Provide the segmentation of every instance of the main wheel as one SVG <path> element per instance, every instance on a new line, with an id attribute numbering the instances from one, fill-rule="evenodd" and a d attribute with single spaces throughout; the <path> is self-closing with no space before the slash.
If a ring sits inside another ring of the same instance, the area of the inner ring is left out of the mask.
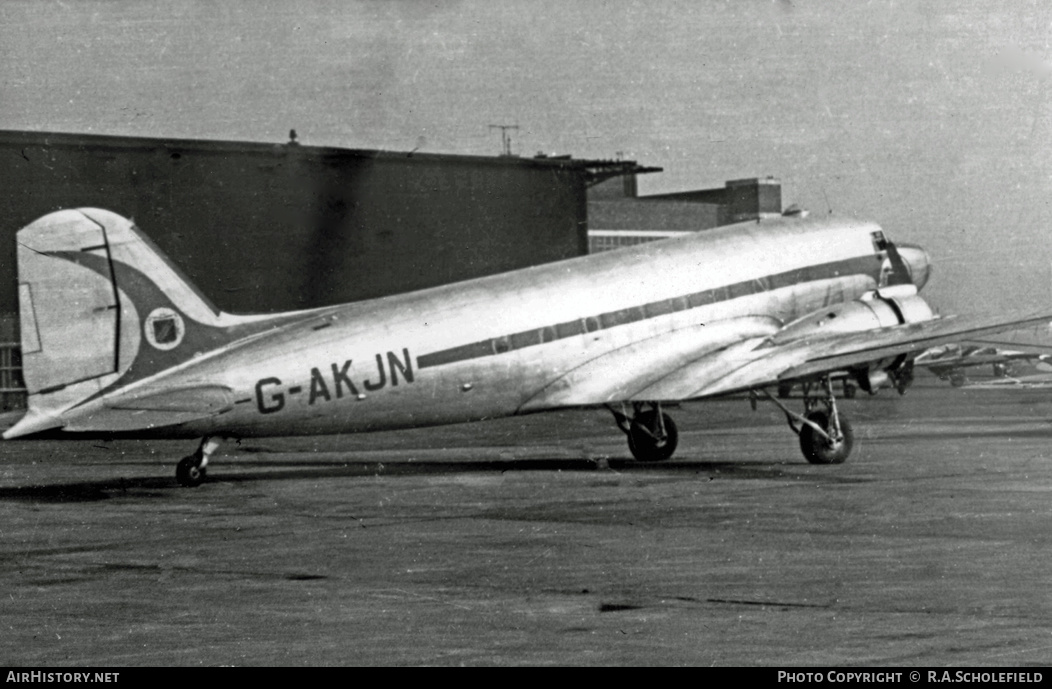
<path id="1" fill-rule="evenodd" d="M 661 437 L 656 411 L 651 410 L 639 414 L 632 420 L 629 431 L 628 440 L 629 448 L 635 458 L 640 461 L 659 461 L 668 459 L 673 455 L 678 443 L 678 431 L 671 417 L 663 412 L 661 416 L 664 427 L 664 436 Z"/>
<path id="2" fill-rule="evenodd" d="M 809 425 L 804 425 L 799 434 L 800 446 L 804 456 L 810 464 L 836 464 L 843 463 L 849 455 L 853 446 L 853 432 L 850 424 L 844 415 L 839 415 L 841 437 L 833 443 L 820 435 Z M 825 411 L 814 411 L 807 415 L 807 419 L 822 428 L 827 434 L 832 432 L 829 416 Z"/>
<path id="3" fill-rule="evenodd" d="M 205 474 L 204 468 L 200 466 L 200 461 L 196 456 L 192 455 L 182 459 L 177 465 L 176 476 L 178 483 L 183 486 L 190 487 L 196 487 L 204 480 Z"/>

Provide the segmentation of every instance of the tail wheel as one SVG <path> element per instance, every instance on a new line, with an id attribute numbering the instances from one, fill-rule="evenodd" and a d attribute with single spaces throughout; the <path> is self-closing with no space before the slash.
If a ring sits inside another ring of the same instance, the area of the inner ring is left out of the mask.
<path id="1" fill-rule="evenodd" d="M 804 424 L 799 433 L 800 446 L 804 456 L 810 464 L 839 464 L 844 462 L 851 452 L 853 445 L 853 432 L 850 424 L 844 415 L 839 415 L 840 437 L 832 442 L 819 434 L 810 425 Z M 820 427 L 829 435 L 833 435 L 833 430 L 828 413 L 824 411 L 812 411 L 806 418 Z"/>
<path id="2" fill-rule="evenodd" d="M 674 422 L 667 414 L 661 413 L 661 424 L 658 423 L 658 412 L 652 410 L 638 413 L 631 423 L 628 434 L 629 449 L 637 460 L 646 462 L 666 460 L 672 456 L 678 444 L 678 431 Z"/>

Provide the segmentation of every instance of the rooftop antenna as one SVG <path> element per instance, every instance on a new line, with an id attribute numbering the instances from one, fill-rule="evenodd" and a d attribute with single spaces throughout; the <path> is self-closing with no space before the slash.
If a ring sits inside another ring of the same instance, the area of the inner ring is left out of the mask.
<path id="1" fill-rule="evenodd" d="M 511 140 L 509 130 L 518 130 L 520 127 L 516 125 L 489 124 L 490 129 L 501 129 L 502 147 L 502 151 L 501 155 L 509 157 L 513 155 L 511 149 Z"/>
<path id="2" fill-rule="evenodd" d="M 823 196 L 826 203 L 829 215 L 833 215 L 833 210 L 829 202 L 828 195 L 827 197 L 826 191 L 823 186 L 822 190 Z"/>

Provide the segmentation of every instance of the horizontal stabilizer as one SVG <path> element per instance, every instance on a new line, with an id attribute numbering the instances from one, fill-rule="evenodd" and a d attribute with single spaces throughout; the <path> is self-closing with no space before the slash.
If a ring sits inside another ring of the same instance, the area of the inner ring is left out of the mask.
<path id="1" fill-rule="evenodd" d="M 33 434 L 61 427 L 65 424 L 63 421 L 53 416 L 47 414 L 36 409 L 31 408 L 23 417 L 3 434 L 3 439 L 10 439 Z"/>
<path id="2" fill-rule="evenodd" d="M 128 394 L 104 398 L 103 403 L 108 408 L 118 410 L 149 411 L 195 413 L 203 417 L 223 413 L 233 408 L 233 397 L 231 389 L 225 386 L 210 384 L 198 386 L 174 388 L 149 388 L 134 395 Z"/>
<path id="3" fill-rule="evenodd" d="M 83 407 L 81 413 L 69 415 L 64 430 L 76 432 L 122 432 L 148 430 L 163 427 L 170 427 L 219 415 L 231 410 L 234 406 L 232 390 L 224 386 L 213 384 L 177 385 L 170 387 L 154 385 L 128 392 L 109 395 L 96 402 Z"/>

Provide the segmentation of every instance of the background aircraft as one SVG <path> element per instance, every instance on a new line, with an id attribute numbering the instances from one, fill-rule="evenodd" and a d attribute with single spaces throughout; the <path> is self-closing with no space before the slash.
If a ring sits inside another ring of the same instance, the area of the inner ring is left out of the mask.
<path id="1" fill-rule="evenodd" d="M 1052 388 L 1052 373 L 1039 373 L 1023 376 L 1010 376 L 965 382 L 962 387 L 970 389 L 994 389 L 1005 390 L 1009 389 L 1026 390 L 1031 390 Z"/>
<path id="2" fill-rule="evenodd" d="M 943 380 L 948 380 L 955 388 L 968 384 L 967 370 L 978 366 L 991 365 L 994 378 L 1008 378 L 1013 376 L 1013 363 L 1027 363 L 1036 364 L 1038 368 L 1048 367 L 1047 370 L 1052 371 L 1047 362 L 1052 361 L 1052 354 L 1040 350 L 1048 350 L 1048 346 L 1035 345 L 1029 346 L 1028 351 L 1006 348 L 1006 346 L 1019 346 L 1018 344 L 1000 341 L 976 341 L 960 343 L 951 343 L 931 348 L 916 357 L 916 364 L 927 368 Z"/>
<path id="3" fill-rule="evenodd" d="M 663 403 L 740 392 L 766 396 L 786 413 L 806 459 L 814 463 L 842 463 L 852 449 L 850 422 L 837 410 L 830 373 L 844 370 L 867 392 L 885 383 L 909 384 L 915 354 L 940 343 L 1045 321 L 1051 317 L 937 318 L 917 292 L 927 282 L 930 265 L 923 248 L 891 243 L 876 224 L 827 218 L 784 217 L 743 224 L 391 297 L 292 313 L 240 317 L 220 312 L 198 293 L 130 221 L 102 209 L 52 212 L 18 232 L 19 289 L 24 376 L 29 393 L 27 414 L 3 436 L 13 438 L 40 433 L 203 438 L 196 452 L 180 461 L 175 474 L 182 485 L 198 485 L 221 438 L 353 432 L 452 423 L 571 407 L 607 407 L 638 460 L 670 458 L 679 442 L 676 426 L 662 408 Z M 804 385 L 804 413 L 793 412 L 766 391 L 788 381 Z"/>
<path id="4" fill-rule="evenodd" d="M 923 351 L 913 359 L 914 366 L 928 369 L 942 380 L 947 380 L 955 387 L 969 386 L 978 387 L 976 383 L 971 383 L 967 375 L 967 370 L 975 367 L 989 365 L 995 378 L 1008 380 L 999 385 L 996 381 L 983 381 L 982 386 L 1008 387 L 1022 383 L 1024 378 L 1014 377 L 1013 363 L 1035 364 L 1039 370 L 1052 373 L 1052 354 L 1003 348 L 997 345 L 1008 345 L 1013 343 L 977 340 L 973 342 L 943 344 Z M 855 398 L 858 387 L 854 377 L 849 370 L 830 374 L 831 379 L 841 382 L 844 397 Z M 791 381 L 778 385 L 778 395 L 781 399 L 790 397 L 794 385 Z M 912 381 L 900 381 L 896 384 L 889 380 L 882 387 L 895 387 L 900 394 L 904 394 Z M 1036 383 L 1052 376 L 1024 376 L 1027 380 Z M 1031 350 L 1048 349 L 1048 346 L 1032 345 Z M 876 394 L 880 388 L 872 390 L 872 394 Z"/>

